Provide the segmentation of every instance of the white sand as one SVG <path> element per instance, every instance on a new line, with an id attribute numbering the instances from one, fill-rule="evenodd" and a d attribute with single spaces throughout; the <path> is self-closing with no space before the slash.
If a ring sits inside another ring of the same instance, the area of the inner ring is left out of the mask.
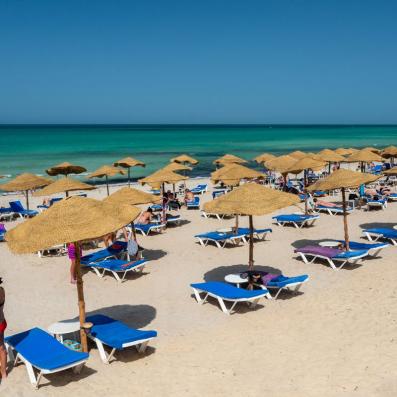
<path id="1" fill-rule="evenodd" d="M 254 218 L 255 226 L 274 228 L 269 241 L 255 243 L 255 264 L 281 270 L 287 275 L 309 274 L 310 278 L 299 295 L 284 294 L 276 301 L 263 301 L 255 312 L 242 307 L 232 316 L 223 315 L 215 301 L 200 307 L 191 295 L 190 283 L 205 279 L 222 280 L 224 275 L 244 267 L 248 258 L 248 246 L 220 249 L 213 246 L 200 247 L 192 235 L 233 224 L 233 220 L 203 219 L 199 211 L 182 209 L 181 214 L 189 223 L 167 230 L 164 234 L 138 238 L 150 261 L 144 274 L 119 284 L 110 276 L 101 279 L 91 272 L 84 274 L 84 284 L 87 312 L 98 311 L 122 320 L 135 327 L 158 330 L 158 337 L 142 357 L 133 348 L 117 353 L 117 360 L 108 365 L 101 364 L 97 349 L 92 347 L 89 361 L 80 376 L 68 371 L 45 377 L 38 392 L 29 384 L 24 365 L 19 365 L 10 372 L 7 382 L 0 386 L 0 395 L 9 396 L 128 396 L 225 396 L 397 396 L 397 341 L 396 246 L 384 250 L 379 259 L 364 261 L 362 266 L 349 266 L 336 273 L 322 263 L 307 265 L 295 257 L 293 246 L 304 241 L 343 237 L 342 217 L 323 215 L 314 227 L 301 229 L 271 225 L 271 215 Z M 35 255 L 15 256 L 3 242 L 0 247 L 0 274 L 3 278 L 7 296 L 5 310 L 8 323 L 7 336 L 35 326 L 45 328 L 54 321 L 76 317 L 78 312 L 76 288 L 69 283 L 69 262 L 67 257 L 39 258 Z M 383 223 L 393 226 L 397 222 L 397 204 L 391 203 L 385 211 L 356 211 L 348 217 L 351 239 L 360 241 L 362 224 Z M 98 192 L 89 193 L 90 198 L 105 194 L 105 187 Z M 5 206 L 11 197 L 1 197 L 0 204 Z M 5 224 L 9 229 L 20 221 Z M 247 219 L 242 218 L 240 223 L 247 226 Z M 203 200 L 211 200 L 208 192 Z"/>

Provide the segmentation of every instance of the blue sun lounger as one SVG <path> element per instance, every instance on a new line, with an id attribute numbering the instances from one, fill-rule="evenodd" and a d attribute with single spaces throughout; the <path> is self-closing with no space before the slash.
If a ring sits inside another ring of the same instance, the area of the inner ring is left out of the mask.
<path id="1" fill-rule="evenodd" d="M 22 203 L 18 200 L 17 201 L 13 201 L 9 202 L 10 207 L 13 212 L 18 215 L 22 218 L 26 217 L 30 217 L 34 216 L 38 214 L 38 211 L 32 210 L 28 210 L 23 207 Z"/>
<path id="2" fill-rule="evenodd" d="M 390 244 L 386 243 L 363 243 L 359 242 L 349 241 L 349 248 L 352 250 L 367 250 L 370 256 L 377 257 L 381 250 L 385 248 L 390 247 Z M 343 240 L 334 240 L 343 244 L 346 242 Z"/>
<path id="3" fill-rule="evenodd" d="M 319 215 L 289 214 L 286 214 L 282 215 L 278 215 L 271 218 L 274 219 L 278 225 L 283 226 L 288 225 L 286 224 L 291 224 L 297 228 L 301 228 L 306 225 L 310 226 L 313 225 L 316 220 L 320 217 Z"/>
<path id="4" fill-rule="evenodd" d="M 139 353 L 143 353 L 146 349 L 148 342 L 157 336 L 157 332 L 152 330 L 138 330 L 130 327 L 122 322 L 101 314 L 88 316 L 85 321 L 93 323 L 90 334 L 87 335 L 96 343 L 101 358 L 104 363 L 108 364 L 114 355 L 115 351 L 124 349 L 131 346 L 135 346 Z M 111 348 L 111 351 L 108 355 L 105 350 L 104 345 Z"/>
<path id="5" fill-rule="evenodd" d="M 278 299 L 277 298 L 281 291 L 285 290 L 289 290 L 293 289 L 294 292 L 298 292 L 303 283 L 307 282 L 310 276 L 306 275 L 302 275 L 293 277 L 288 277 L 283 275 L 279 275 L 278 277 L 273 279 L 266 284 L 265 289 L 276 289 L 277 291 L 275 295 L 270 298 L 274 299 Z"/>
<path id="6" fill-rule="evenodd" d="M 133 261 L 128 261 L 117 259 L 108 259 L 103 261 L 87 264 L 84 265 L 84 266 L 93 270 L 98 276 L 102 278 L 106 272 L 110 272 L 115 278 L 119 282 L 123 282 L 128 272 L 141 273 L 145 266 L 148 261 L 146 259 L 142 259 Z"/>
<path id="7" fill-rule="evenodd" d="M 397 201 L 397 193 L 392 193 L 388 196 L 387 197 L 390 202 L 391 201 Z"/>
<path id="8" fill-rule="evenodd" d="M 385 239 L 389 239 L 392 243 L 393 245 L 397 245 L 397 230 L 395 229 L 383 228 L 370 228 L 372 229 L 367 229 L 363 230 L 364 235 L 368 238 L 369 241 L 376 241 L 381 238 Z"/>
<path id="9" fill-rule="evenodd" d="M 164 227 L 165 229 L 166 224 L 158 223 L 151 223 L 147 224 L 135 224 L 135 230 L 140 233 L 147 236 L 152 232 L 162 233 L 161 232 Z"/>
<path id="10" fill-rule="evenodd" d="M 187 209 L 199 209 L 200 205 L 200 198 L 197 196 L 195 196 L 193 200 L 189 201 L 186 202 L 186 205 Z"/>
<path id="11" fill-rule="evenodd" d="M 343 214 L 343 207 L 341 206 L 335 207 L 331 207 L 320 205 L 316 205 L 314 209 L 315 212 L 325 212 L 331 215 Z M 348 207 L 347 206 L 346 211 L 348 214 L 352 212 L 353 210 L 353 208 L 352 207 Z"/>
<path id="12" fill-rule="evenodd" d="M 253 231 L 253 235 L 254 239 L 262 240 L 266 240 L 265 239 L 268 233 L 272 233 L 272 229 L 270 228 L 267 228 L 263 229 L 254 229 Z M 244 234 L 246 238 L 249 238 L 250 234 L 250 229 L 248 228 L 238 228 L 238 234 Z"/>
<path id="13" fill-rule="evenodd" d="M 88 353 L 75 352 L 69 349 L 46 332 L 39 328 L 34 328 L 27 331 L 16 334 L 5 338 L 5 342 L 8 352 L 10 360 L 16 365 L 19 361 L 23 362 L 26 366 L 30 382 L 37 389 L 42 375 L 49 374 L 65 370 L 70 368 L 74 368 L 75 372 L 79 372 L 89 356 Z M 35 373 L 35 368 L 38 372 L 37 376 Z"/>
<path id="14" fill-rule="evenodd" d="M 127 252 L 127 242 L 121 241 L 117 241 L 107 248 L 102 249 L 91 254 L 86 255 L 81 257 L 81 264 L 86 265 L 111 258 L 115 258 L 115 259 L 119 258 L 124 255 L 128 255 Z"/>
<path id="15" fill-rule="evenodd" d="M 5 236 L 4 238 L 6 231 L 6 229 L 4 224 L 0 224 L 0 242 L 6 241 L 5 240 Z"/>
<path id="16" fill-rule="evenodd" d="M 254 307 L 260 299 L 269 295 L 269 291 L 267 289 L 253 290 L 247 290 L 233 286 L 223 282 L 211 281 L 209 282 L 197 283 L 191 284 L 196 299 L 199 304 L 203 304 L 207 301 L 208 297 L 212 297 L 218 300 L 219 305 L 224 313 L 230 315 L 238 302 L 252 302 L 252 307 Z M 225 301 L 232 302 L 232 306 L 228 309 L 226 306 Z M 204 297 L 201 297 L 200 293 L 204 293 Z"/>
<path id="17" fill-rule="evenodd" d="M 241 243 L 240 242 L 246 243 L 246 238 L 245 240 L 246 233 L 240 233 L 242 232 L 235 233 L 231 232 L 221 232 L 216 231 L 195 235 L 194 237 L 198 239 L 199 243 L 203 246 L 207 246 L 209 242 L 213 242 L 218 248 L 224 248 L 228 243 L 237 246 Z"/>
<path id="18" fill-rule="evenodd" d="M 203 194 L 207 191 L 208 185 L 206 184 L 200 184 L 190 190 L 193 194 Z"/>
<path id="19" fill-rule="evenodd" d="M 298 253 L 306 264 L 313 263 L 317 259 L 323 259 L 327 261 L 333 270 L 340 270 L 347 263 L 351 263 L 355 264 L 362 258 L 369 255 L 368 250 L 359 250 L 345 251 L 329 247 L 315 246 L 307 245 L 309 246 L 302 247 L 295 250 L 295 253 Z M 313 258 L 309 261 L 307 257 L 311 257 Z M 340 262 L 339 266 L 335 265 Z"/>
<path id="20" fill-rule="evenodd" d="M 385 210 L 387 207 L 387 198 L 383 198 L 381 199 L 367 199 L 366 203 L 368 212 L 371 209 L 380 209 Z"/>

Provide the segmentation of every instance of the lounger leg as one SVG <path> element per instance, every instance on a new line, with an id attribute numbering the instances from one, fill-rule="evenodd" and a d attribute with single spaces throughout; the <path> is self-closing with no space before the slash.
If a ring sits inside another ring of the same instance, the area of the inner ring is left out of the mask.
<path id="1" fill-rule="evenodd" d="M 25 361 L 26 368 L 30 382 L 37 390 L 39 383 L 42 373 L 40 372 L 36 378 L 33 367 L 29 362 Z"/>
<path id="2" fill-rule="evenodd" d="M 337 268 L 332 260 L 333 259 L 327 258 L 327 260 L 332 269 L 336 271 L 337 269 L 338 271 L 338 268 Z M 346 261 L 342 263 L 342 264 L 339 268 L 339 269 L 342 268 L 344 264 L 345 263 L 346 263 Z"/>
<path id="3" fill-rule="evenodd" d="M 77 366 L 73 367 L 73 371 L 75 374 L 79 374 L 81 371 L 84 365 L 84 364 L 84 363 Z"/>
<path id="4" fill-rule="evenodd" d="M 391 241 L 394 246 L 397 246 L 397 241 L 394 239 L 390 238 Z"/>
<path id="5" fill-rule="evenodd" d="M 142 354 L 143 353 L 144 353 L 146 349 L 149 342 L 150 341 L 147 341 L 140 344 L 141 345 L 136 345 L 136 347 L 138 351 L 138 353 Z"/>
<path id="6" fill-rule="evenodd" d="M 112 273 L 115 278 L 118 282 L 122 282 L 124 280 L 126 273 L 125 271 L 124 274 L 122 278 L 120 278 L 117 272 L 113 271 L 112 272 Z"/>
<path id="7" fill-rule="evenodd" d="M 208 294 L 206 295 L 204 299 L 202 299 L 198 290 L 194 288 L 193 287 L 193 291 L 196 299 L 199 304 L 203 304 L 205 301 L 208 295 Z"/>
<path id="8" fill-rule="evenodd" d="M 294 227 L 298 229 L 299 229 L 299 227 L 297 223 L 295 222 L 293 222 Z M 301 228 L 303 226 L 303 222 L 302 224 Z"/>
<path id="9" fill-rule="evenodd" d="M 234 302 L 234 303 L 230 309 L 231 310 L 228 310 L 223 300 L 219 296 L 217 299 L 219 304 L 221 308 L 224 313 L 230 315 L 232 310 L 237 302 Z"/>
<path id="10" fill-rule="evenodd" d="M 94 340 L 96 343 L 100 356 L 101 360 L 106 364 L 108 364 L 111 358 L 111 357 L 114 353 L 114 351 L 115 349 L 112 350 L 109 356 L 107 355 L 102 342 L 96 338 L 94 338 Z"/>
<path id="11" fill-rule="evenodd" d="M 299 252 L 299 254 L 304 262 L 304 263 L 308 264 L 309 262 L 306 257 L 303 253 Z"/>
<path id="12" fill-rule="evenodd" d="M 11 346 L 7 344 L 5 344 L 7 351 L 9 360 L 11 361 L 14 366 L 14 362 L 13 362 L 15 359 L 14 352 Z"/>

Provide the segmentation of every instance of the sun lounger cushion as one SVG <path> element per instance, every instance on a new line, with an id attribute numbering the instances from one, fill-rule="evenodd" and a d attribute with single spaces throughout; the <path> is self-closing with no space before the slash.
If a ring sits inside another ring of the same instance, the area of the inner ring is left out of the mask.
<path id="1" fill-rule="evenodd" d="M 152 229 L 158 228 L 160 225 L 161 224 L 154 223 L 151 223 L 147 224 L 135 224 L 135 228 L 142 231 L 146 234 Z"/>
<path id="2" fill-rule="evenodd" d="M 91 254 L 86 255 L 81 258 L 81 263 L 83 264 L 87 264 L 101 260 L 111 256 L 116 256 L 127 249 L 127 242 L 121 241 L 117 241 L 107 248 L 97 251 Z"/>
<path id="3" fill-rule="evenodd" d="M 202 238 L 206 238 L 217 241 L 223 241 L 232 238 L 241 238 L 245 236 L 245 233 L 236 233 L 238 234 L 231 232 L 226 233 L 224 232 L 218 232 L 214 231 L 216 232 L 210 232 L 197 235 L 195 235 L 195 237 Z"/>
<path id="4" fill-rule="evenodd" d="M 107 260 L 106 260 L 86 265 L 86 266 L 106 269 L 112 271 L 120 272 L 127 271 L 144 263 L 148 261 L 146 259 L 142 259 L 134 261 L 128 261 L 116 259 L 109 259 Z"/>
<path id="5" fill-rule="evenodd" d="M 272 287 L 275 288 L 282 288 L 289 285 L 289 284 L 296 283 L 301 283 L 305 282 L 308 278 L 310 276 L 306 275 L 302 275 L 293 277 L 288 277 L 283 275 L 279 275 L 266 283 L 266 286 L 270 288 Z"/>
<path id="6" fill-rule="evenodd" d="M 275 221 L 284 222 L 293 222 L 298 223 L 311 219 L 316 219 L 320 216 L 316 215 L 308 215 L 290 214 L 287 214 L 283 215 L 278 215 L 271 218 L 277 220 Z"/>
<path id="7" fill-rule="evenodd" d="M 314 246 L 309 245 L 295 250 L 296 254 L 300 252 L 305 254 L 322 256 L 327 258 L 340 259 L 344 259 L 353 258 L 357 256 L 364 255 L 367 253 L 367 250 L 363 250 L 345 251 L 333 248 L 328 247 Z"/>
<path id="8" fill-rule="evenodd" d="M 365 243 L 349 241 L 349 245 L 350 249 L 357 250 L 368 250 L 380 248 L 384 248 L 390 245 L 386 243 Z M 335 240 L 337 241 L 344 244 L 346 242 L 343 240 Z"/>
<path id="9" fill-rule="evenodd" d="M 238 288 L 224 282 L 210 281 L 211 282 L 197 283 L 191 284 L 191 287 L 200 290 L 207 292 L 220 297 L 227 300 L 244 299 L 250 299 L 258 296 L 263 296 L 265 290 L 246 290 L 242 288 Z"/>
<path id="10" fill-rule="evenodd" d="M 132 328 L 121 322 L 104 315 L 98 314 L 97 315 L 87 316 L 86 321 L 93 323 L 93 327 L 91 329 L 91 335 L 94 337 L 99 339 L 103 343 L 116 349 L 122 349 L 124 344 L 130 343 L 135 341 L 157 337 L 157 332 L 152 330 L 150 331 L 139 330 Z"/>
<path id="11" fill-rule="evenodd" d="M 88 359 L 89 355 L 86 353 L 76 352 L 69 349 L 46 332 L 38 328 L 34 328 L 27 331 L 5 338 L 5 342 L 19 353 L 29 362 L 35 367 L 47 370 L 52 370 L 73 364 L 73 363 Z"/>
<path id="12" fill-rule="evenodd" d="M 387 238 L 393 238 L 393 239 L 397 238 L 397 230 L 393 229 L 385 228 L 373 228 L 371 229 L 367 229 L 363 231 L 365 232 L 377 234 L 378 234 L 382 235 Z"/>
<path id="13" fill-rule="evenodd" d="M 263 229 L 254 229 L 253 232 L 254 234 L 269 233 L 267 232 L 271 233 L 273 229 L 267 228 Z M 248 228 L 238 228 L 238 234 L 250 235 L 250 229 Z"/>

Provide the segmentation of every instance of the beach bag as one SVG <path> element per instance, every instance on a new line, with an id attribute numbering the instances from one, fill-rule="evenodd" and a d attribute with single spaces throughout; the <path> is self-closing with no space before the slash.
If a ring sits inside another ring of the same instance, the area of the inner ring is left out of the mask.
<path id="1" fill-rule="evenodd" d="M 132 239 L 129 239 L 127 245 L 127 251 L 130 257 L 135 257 L 138 251 L 138 245 L 136 241 Z"/>

